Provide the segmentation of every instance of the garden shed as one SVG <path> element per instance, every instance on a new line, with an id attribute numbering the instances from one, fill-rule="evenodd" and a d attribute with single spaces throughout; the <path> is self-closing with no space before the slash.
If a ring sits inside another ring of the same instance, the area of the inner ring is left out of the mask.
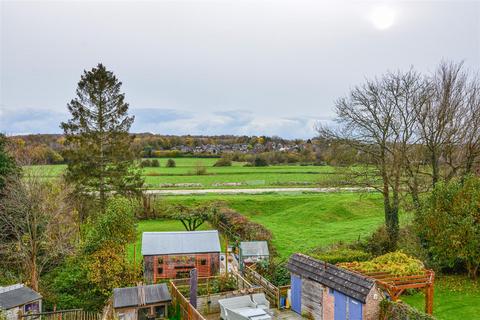
<path id="1" fill-rule="evenodd" d="M 41 312 L 42 304 L 42 296 L 37 292 L 28 287 L 27 287 L 22 284 L 9 285 L 11 286 L 0 287 L 0 309 L 4 310 L 7 320 L 14 320 L 18 319 L 19 314 L 23 314 L 36 313 Z"/>
<path id="2" fill-rule="evenodd" d="M 165 279 L 182 278 L 188 278 L 190 270 L 196 267 L 199 277 L 207 277 L 216 275 L 219 271 L 220 265 L 220 244 L 219 235 L 217 230 L 207 230 L 205 231 L 161 232 L 144 232 L 142 238 L 142 254 L 144 261 L 144 274 L 145 280 L 149 283 L 155 283 L 159 280 Z"/>
<path id="3" fill-rule="evenodd" d="M 328 320 L 377 320 L 379 315 L 381 297 L 381 293 L 373 279 L 302 254 L 291 255 L 286 268 L 291 272 L 291 309 L 297 313 L 315 319 Z"/>
<path id="4" fill-rule="evenodd" d="M 133 287 L 119 288 L 115 288 L 113 292 L 113 306 L 116 314 L 119 320 L 135 320 L 158 319 L 162 319 L 167 318 L 168 312 L 168 305 L 172 300 L 166 283 L 149 285 Z"/>
<path id="5" fill-rule="evenodd" d="M 263 260 L 269 261 L 269 252 L 268 245 L 267 241 L 241 241 L 239 247 L 239 256 L 240 266 L 243 271 L 244 266 L 248 266 Z"/>

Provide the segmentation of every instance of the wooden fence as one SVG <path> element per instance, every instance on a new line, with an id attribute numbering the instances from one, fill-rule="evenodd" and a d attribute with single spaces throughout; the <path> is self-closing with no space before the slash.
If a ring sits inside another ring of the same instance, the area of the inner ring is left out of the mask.
<path id="1" fill-rule="evenodd" d="M 287 291 L 291 286 L 286 286 L 278 287 L 274 285 L 261 275 L 254 270 L 254 265 L 250 266 L 244 267 L 244 275 L 246 279 L 254 285 L 262 287 L 264 291 L 266 296 L 272 305 L 278 308 L 281 306 L 280 301 L 281 297 L 286 297 Z"/>
<path id="2" fill-rule="evenodd" d="M 182 294 L 178 289 L 174 282 L 172 281 L 170 282 L 172 302 L 173 308 L 177 310 L 180 314 L 177 318 L 184 320 L 206 320 L 206 318 L 195 308 L 190 303 Z"/>
<path id="3" fill-rule="evenodd" d="M 32 313 L 24 314 L 19 315 L 19 320 L 101 320 L 103 316 L 99 313 L 85 311 L 82 309 L 71 309 L 67 310 L 61 310 L 49 312 Z"/>

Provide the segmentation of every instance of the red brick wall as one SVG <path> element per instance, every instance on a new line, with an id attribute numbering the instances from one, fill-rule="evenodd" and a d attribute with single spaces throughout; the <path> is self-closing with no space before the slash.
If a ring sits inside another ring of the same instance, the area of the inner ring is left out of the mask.
<path id="1" fill-rule="evenodd" d="M 158 282 L 156 280 L 178 278 L 188 278 L 189 271 L 194 268 L 197 269 L 199 277 L 206 277 L 216 275 L 219 270 L 219 253 L 206 253 L 204 254 L 171 255 L 155 256 L 153 258 L 153 282 Z"/>
<path id="2" fill-rule="evenodd" d="M 324 287 L 323 304 L 323 320 L 334 320 L 334 298 L 333 293 L 331 293 L 329 288 L 328 287 Z"/>

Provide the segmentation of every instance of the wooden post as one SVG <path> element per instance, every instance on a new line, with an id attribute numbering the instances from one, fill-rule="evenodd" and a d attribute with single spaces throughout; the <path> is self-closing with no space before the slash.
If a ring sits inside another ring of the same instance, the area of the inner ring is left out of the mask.
<path id="1" fill-rule="evenodd" d="M 225 271 L 227 275 L 228 273 L 228 238 L 226 235 L 225 239 L 226 237 L 225 244 Z"/>
<path id="2" fill-rule="evenodd" d="M 134 270 L 135 274 L 137 272 L 136 265 L 136 243 L 134 243 L 133 253 L 134 259 Z"/>
<path id="3" fill-rule="evenodd" d="M 434 288 L 433 283 L 431 283 L 426 287 L 425 292 L 425 312 L 428 314 L 432 315 L 433 313 L 433 304 L 434 292 Z"/>

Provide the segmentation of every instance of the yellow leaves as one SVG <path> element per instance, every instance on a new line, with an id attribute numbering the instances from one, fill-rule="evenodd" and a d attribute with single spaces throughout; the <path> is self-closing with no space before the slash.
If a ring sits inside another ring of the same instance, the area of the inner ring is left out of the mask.
<path id="1" fill-rule="evenodd" d="M 355 262 L 351 263 L 349 267 L 355 269 L 365 272 L 388 272 L 394 275 L 399 276 L 405 276 L 419 274 L 423 272 L 424 267 L 423 263 L 419 260 L 414 258 L 407 255 L 401 251 L 395 251 L 397 252 L 388 253 L 384 255 L 380 256 L 368 261 L 362 262 Z M 340 266 L 345 266 L 346 265 L 341 263 Z"/>
<path id="2" fill-rule="evenodd" d="M 104 294 L 108 294 L 114 288 L 134 283 L 138 280 L 138 276 L 130 264 L 125 258 L 125 251 L 123 247 L 110 241 L 104 244 L 100 249 L 91 254 L 88 260 L 87 270 L 88 280 L 99 288 Z"/>

